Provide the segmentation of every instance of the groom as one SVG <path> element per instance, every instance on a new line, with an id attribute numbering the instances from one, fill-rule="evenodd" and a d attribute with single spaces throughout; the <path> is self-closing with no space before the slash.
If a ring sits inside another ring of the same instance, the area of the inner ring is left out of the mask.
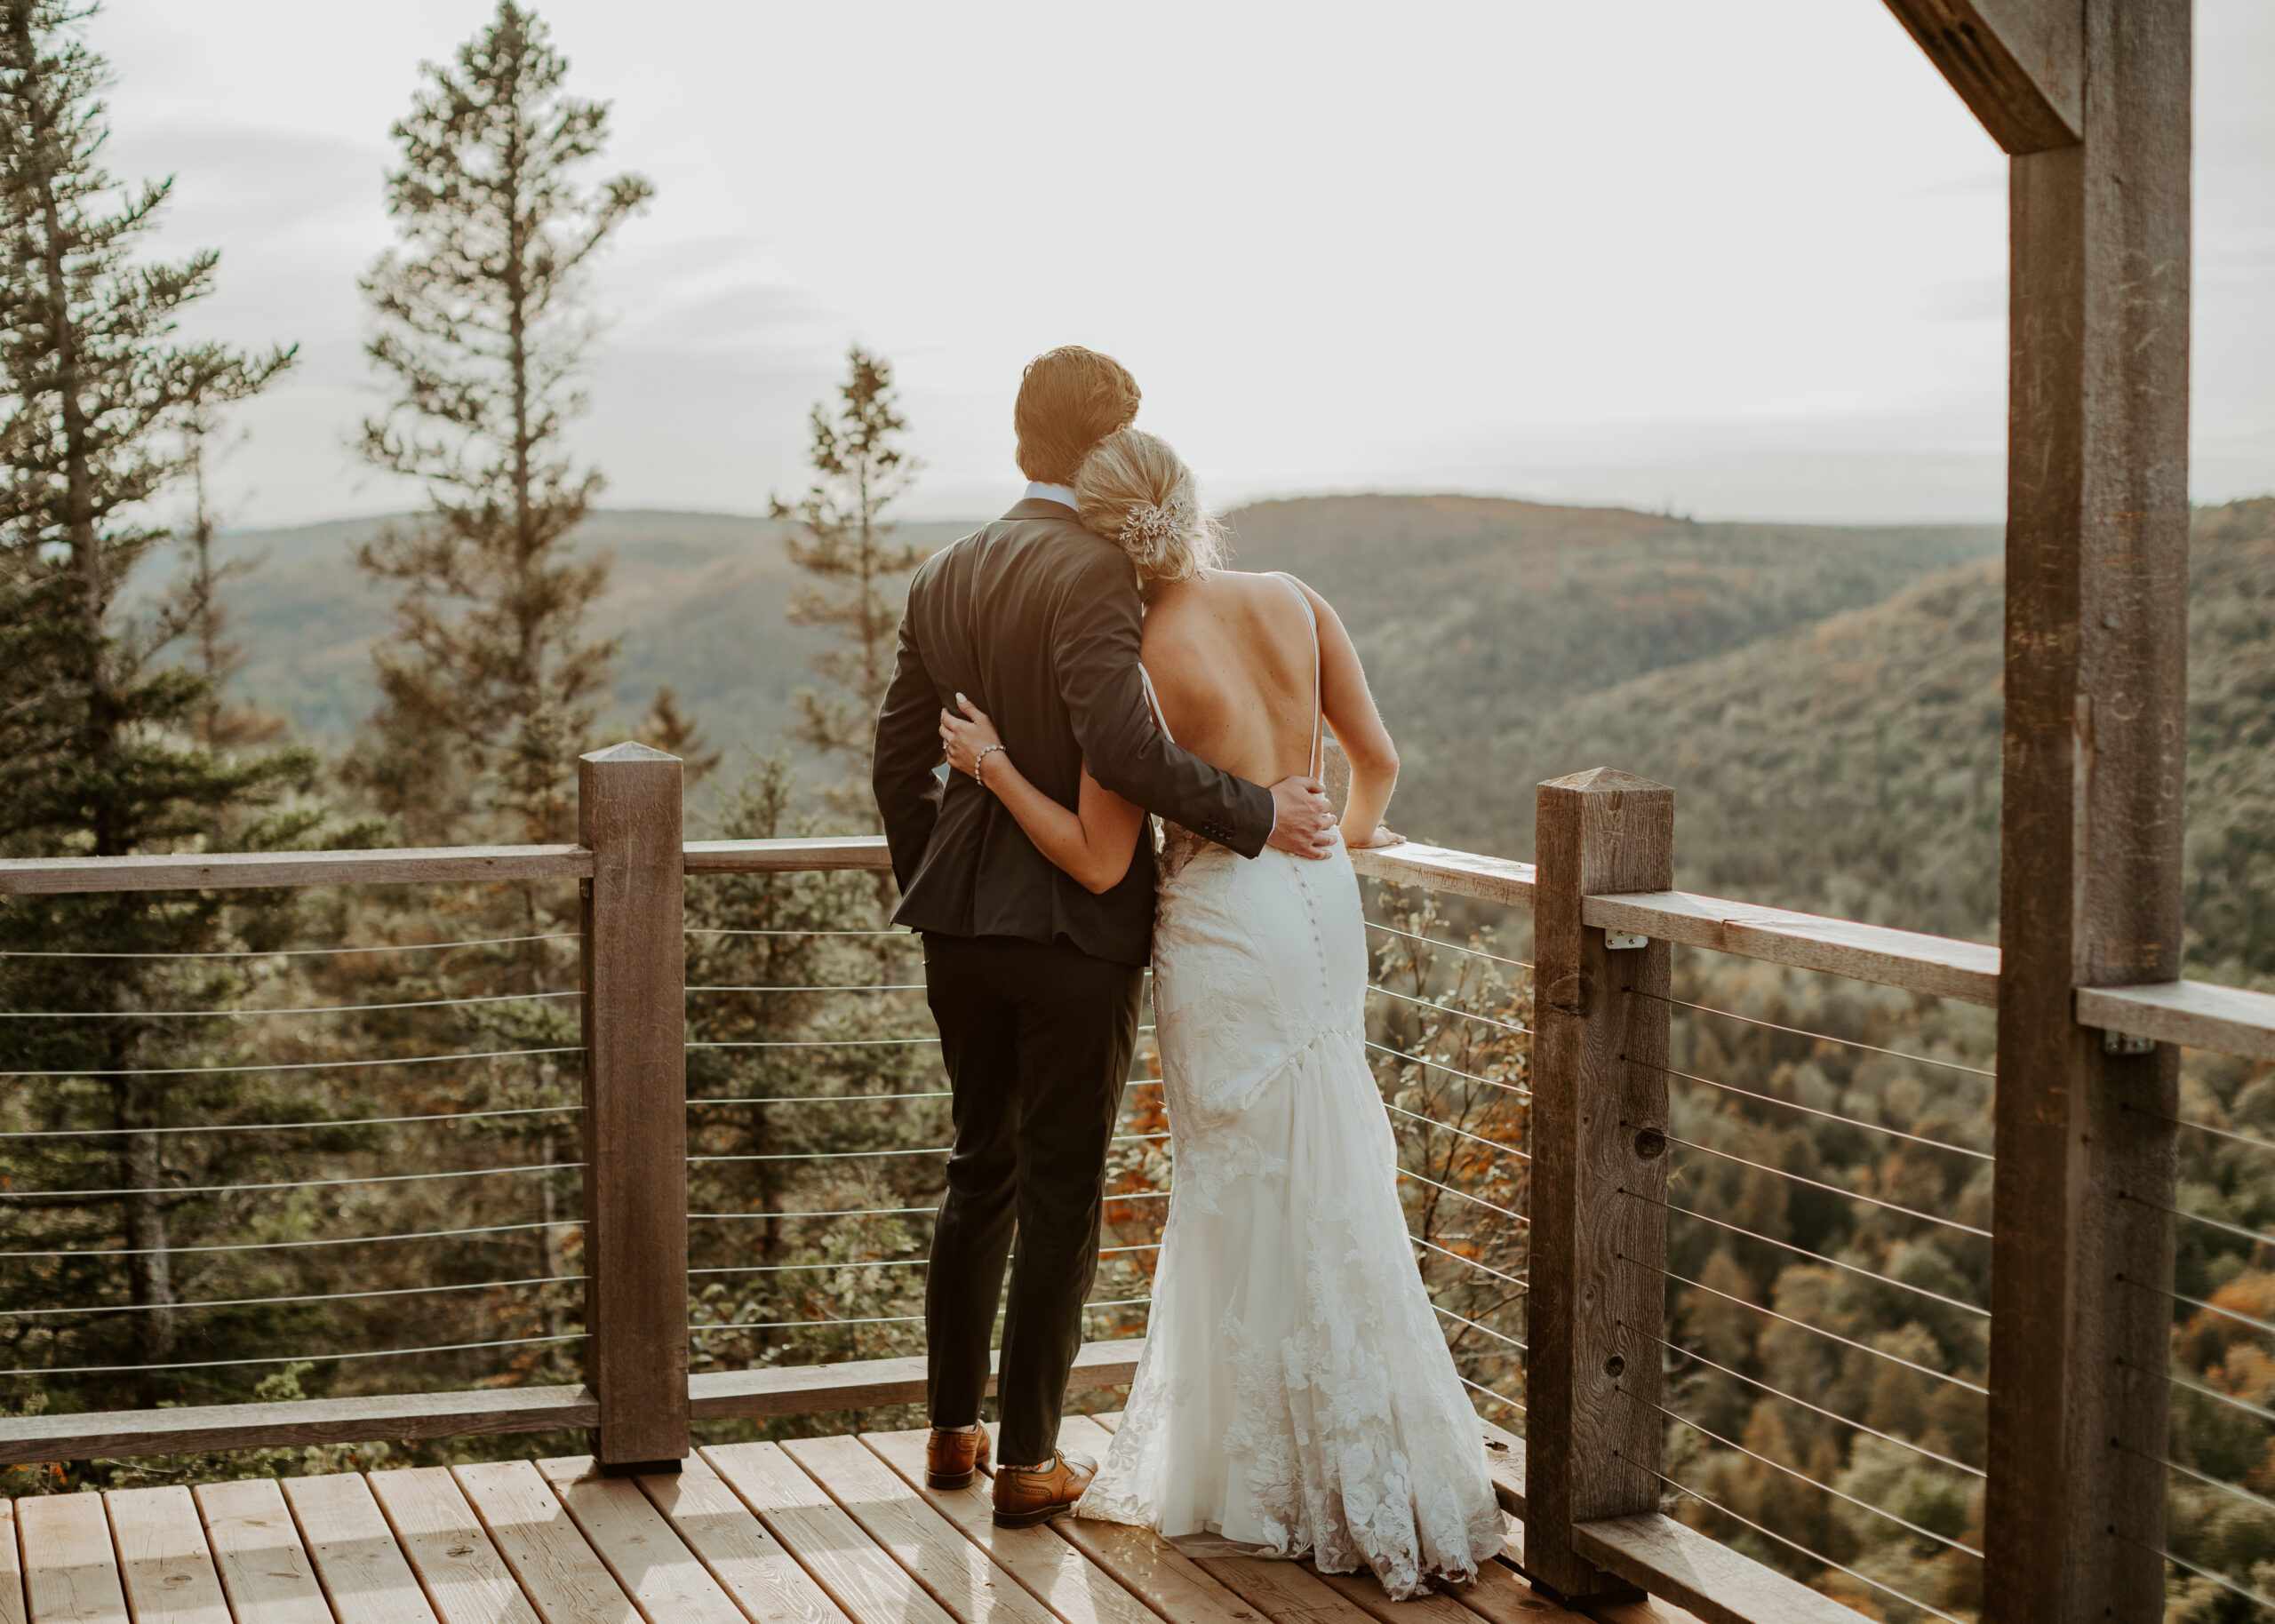
<path id="1" fill-rule="evenodd" d="M 1006 1259 L 1018 1237 L 1002 1339 L 995 1524 L 1016 1528 L 1042 1522 L 1079 1499 L 1096 1465 L 1055 1448 L 1058 1421 L 1097 1261 L 1105 1161 L 1131 1060 L 1154 912 L 1153 850 L 1143 839 L 1122 881 L 1097 896 L 1050 864 L 985 787 L 962 775 L 940 778 L 939 712 L 961 692 L 992 716 L 1021 773 L 1071 808 L 1085 764 L 1102 785 L 1249 858 L 1267 844 L 1314 858 L 1330 853 L 1333 812 L 1319 782 L 1292 777 L 1267 790 L 1218 770 L 1170 744 L 1146 707 L 1138 661 L 1142 609 L 1133 569 L 1119 547 L 1081 525 L 1071 485 L 1087 452 L 1136 417 L 1140 392 L 1128 371 L 1108 356 L 1071 346 L 1041 355 L 1026 369 L 1014 408 L 1018 464 L 1031 483 L 1004 517 L 935 554 L 913 578 L 894 674 L 878 722 L 872 779 L 903 899 L 894 919 L 922 934 L 928 996 L 952 1085 L 954 1142 L 932 1245 L 927 1303 L 930 1485 L 962 1488 L 987 1461 L 987 1439 L 978 1425 Z"/>

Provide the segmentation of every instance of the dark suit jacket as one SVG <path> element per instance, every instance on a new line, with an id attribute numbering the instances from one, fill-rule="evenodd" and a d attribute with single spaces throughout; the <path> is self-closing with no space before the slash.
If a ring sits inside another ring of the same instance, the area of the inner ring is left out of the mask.
<path id="1" fill-rule="evenodd" d="M 1084 763 L 1104 786 L 1248 857 L 1263 849 L 1275 820 L 1269 791 L 1213 768 L 1170 743 L 1155 723 L 1143 693 L 1139 661 L 1142 603 L 1128 558 L 1058 502 L 1029 498 L 993 524 L 938 553 L 915 573 L 899 638 L 897 667 L 879 718 L 872 780 L 903 896 L 895 922 L 960 936 L 1006 935 L 1049 944 L 1063 938 L 1091 956 L 1138 966 L 1149 959 L 1156 879 L 1151 840 L 1141 838 L 1129 872 L 1115 888 L 1095 896 L 1043 857 L 994 796 L 962 773 L 940 783 L 938 713 L 961 691 L 990 716 L 1019 772 L 1065 806 L 1076 808 Z"/>

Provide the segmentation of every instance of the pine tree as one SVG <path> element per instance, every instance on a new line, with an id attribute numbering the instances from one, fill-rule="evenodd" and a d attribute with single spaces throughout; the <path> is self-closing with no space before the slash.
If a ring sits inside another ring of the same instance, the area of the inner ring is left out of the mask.
<path id="1" fill-rule="evenodd" d="M 363 567 L 402 587 L 395 636 L 377 655 L 382 699 L 373 746 L 359 755 L 354 775 L 417 840 L 444 840 L 476 832 L 532 843 L 572 839 L 574 759 L 591 744 L 617 642 L 587 634 L 586 619 L 609 580 L 606 560 L 574 558 L 566 541 L 603 483 L 598 471 L 573 465 L 564 432 L 587 402 L 573 383 L 595 324 L 582 299 L 592 258 L 653 191 L 645 179 L 627 173 L 585 188 L 577 179 L 605 143 L 607 106 L 565 93 L 566 64 L 535 13 L 502 0 L 492 20 L 445 65 L 429 65 L 411 113 L 393 127 L 403 161 L 387 177 L 387 196 L 403 243 L 379 258 L 363 284 L 379 322 L 367 353 L 396 391 L 390 410 L 363 425 L 363 454 L 374 466 L 425 482 L 431 506 L 420 521 L 392 528 L 360 553 Z"/>
<path id="2" fill-rule="evenodd" d="M 160 658 L 180 626 L 167 616 L 134 616 L 122 601 L 131 576 L 168 533 L 145 521 L 151 503 L 191 466 L 196 423 L 260 390 L 291 363 L 290 349 L 256 356 L 172 338 L 182 310 L 212 289 L 215 254 L 153 264 L 132 252 L 168 196 L 166 182 L 121 187 L 100 165 L 107 68 L 79 36 L 94 7 L 51 0 L 0 0 L 0 585 L 5 678 L 0 689 L 0 851 L 13 856 L 92 856 L 294 843 L 323 820 L 322 809 L 291 799 L 315 766 L 306 750 L 224 754 L 197 736 L 210 688 L 198 673 Z M 121 1290 L 137 1313 L 11 1323 L 18 1352 L 30 1336 L 40 1365 L 64 1343 L 154 1363 L 174 1347 L 172 1255 L 181 1227 L 215 1220 L 212 1202 L 157 1192 L 208 1154 L 159 1132 L 185 1109 L 224 1118 L 244 1104 L 245 1088 L 226 1070 L 188 1079 L 162 1071 L 191 1055 L 227 1064 L 236 1047 L 223 1023 L 157 1014 L 170 1007 L 227 1007 L 247 993 L 246 977 L 178 957 L 275 935 L 281 906 L 185 893 L 149 903 L 132 896 L 13 898 L 0 914 L 0 997 L 13 1009 L 87 1012 L 84 1018 L 9 1021 L 0 1042 L 11 1105 L 79 1136 L 9 1149 L 4 1181 L 14 1191 L 125 1189 L 129 1197 L 37 1195 L 8 1202 L 16 1230 L 64 1246 L 108 1246 L 111 1261 L 60 1262 L 49 1284 L 114 1302 Z"/>
<path id="3" fill-rule="evenodd" d="M 900 448 L 898 438 L 907 426 L 899 414 L 889 362 L 851 347 L 835 417 L 818 402 L 810 415 L 810 461 L 818 477 L 796 503 L 771 500 L 772 515 L 797 526 L 787 545 L 790 560 L 814 582 L 794 597 L 787 610 L 792 624 L 833 629 L 835 641 L 813 657 L 812 668 L 837 691 L 832 696 L 808 688 L 796 694 L 795 740 L 818 755 L 842 759 L 850 778 L 829 792 L 833 806 L 880 828 L 865 784 L 877 714 L 890 680 L 905 592 L 890 590 L 894 577 L 907 574 L 927 555 L 921 546 L 892 544 L 883 513 L 908 487 L 919 465 Z"/>

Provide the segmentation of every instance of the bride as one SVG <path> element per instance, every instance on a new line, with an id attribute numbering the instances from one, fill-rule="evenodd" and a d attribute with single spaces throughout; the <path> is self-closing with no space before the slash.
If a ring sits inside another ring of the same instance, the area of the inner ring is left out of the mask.
<path id="1" fill-rule="evenodd" d="M 1362 1045 L 1368 959 L 1355 875 L 1345 848 L 1320 863 L 1268 849 L 1251 862 L 1171 824 L 1166 832 L 1153 949 L 1154 1003 L 1177 1174 L 1153 1288 L 1149 1331 L 1121 1428 L 1076 1514 L 1150 1527 L 1169 1536 L 1207 1532 L 1342 1573 L 1367 1566 L 1393 1598 L 1421 1595 L 1432 1577 L 1466 1582 L 1505 1537 L 1476 1424 L 1421 1284 L 1394 1182 L 1394 1145 Z M 1162 440 L 1123 428 L 1092 450 L 1075 482 L 1081 520 L 1129 553 L 1147 601 L 1141 656 L 1159 720 L 1174 739 L 1213 765 L 1259 784 L 1319 768 L 1322 716 L 1353 766 L 1342 847 L 1392 844 L 1382 825 L 1397 765 L 1350 637 L 1328 603 L 1293 577 L 1226 569 L 1220 527 L 1199 507 L 1192 473 Z M 963 714 L 940 713 L 948 760 L 995 792 L 1043 855 L 1096 893 L 1122 879 L 1145 815 L 1085 775 L 1073 811 L 1025 780 L 986 715 L 958 695 Z"/>

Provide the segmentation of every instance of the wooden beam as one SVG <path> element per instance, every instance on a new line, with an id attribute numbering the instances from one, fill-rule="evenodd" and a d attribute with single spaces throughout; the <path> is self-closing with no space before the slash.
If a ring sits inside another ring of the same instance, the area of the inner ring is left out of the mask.
<path id="1" fill-rule="evenodd" d="M 689 841 L 684 843 L 684 872 L 689 874 L 722 874 L 835 870 L 890 870 L 890 856 L 882 835 L 737 840 Z"/>
<path id="2" fill-rule="evenodd" d="M 1583 904 L 1583 922 L 1599 928 L 1646 935 L 1762 961 L 1885 984 L 1987 1007 L 1996 1003 L 2000 955 L 1995 946 L 1669 891 L 1647 895 L 1586 897 Z"/>
<path id="3" fill-rule="evenodd" d="M 1888 0 L 1889 8 L 2005 152 L 2020 155 L 2073 145 L 2080 139 L 2085 122 L 2083 9 L 2080 0 Z"/>
<path id="4" fill-rule="evenodd" d="M 25 895 L 262 888 L 333 884 L 465 883 L 590 877 L 591 853 L 575 845 L 532 845 L 306 852 L 275 852 L 0 860 L 0 895 Z"/>
<path id="5" fill-rule="evenodd" d="M 2180 972 L 2187 632 L 2191 0 L 2071 0 L 2085 21 L 2083 144 L 2017 156 L 2011 165 L 2010 405 L 2000 909 L 2003 951 L 1999 1015 L 1984 1618 L 1992 1624 L 2149 1621 L 2163 1616 L 2168 1349 L 2172 1227 L 2176 1052 L 2115 1055 L 2077 1015 L 2075 990 L 2171 982 Z"/>
<path id="6" fill-rule="evenodd" d="M 1398 846 L 1351 853 L 1354 867 L 1363 876 L 1529 909 L 1534 903 L 1535 867 L 1530 864 L 1410 842 Z"/>
<path id="7" fill-rule="evenodd" d="M 2180 980 L 2133 987 L 2083 987 L 2076 992 L 2077 1021 L 2086 1027 L 2151 1039 L 2157 1042 L 2203 1048 L 2258 1061 L 2275 1061 L 2275 994 Z"/>
<path id="8" fill-rule="evenodd" d="M 685 999 L 682 864 L 682 762 L 638 743 L 625 743 L 579 760 L 579 836 L 595 857 L 583 900 L 584 1142 L 587 1376 L 601 1410 L 592 1450 L 604 1469 L 651 1467 L 689 1453 Z"/>
<path id="9" fill-rule="evenodd" d="M 691 1415 L 702 1420 L 783 1415 L 922 1403 L 926 1396 L 926 1359 L 921 1355 L 907 1357 L 695 1373 L 690 1381 Z M 1144 1343 L 1143 1337 L 1087 1343 L 1078 1352 L 1069 1374 L 1069 1390 L 1125 1386 L 1132 1381 Z M 992 1373 L 986 1391 L 995 1390 Z"/>
<path id="10" fill-rule="evenodd" d="M 94 1460 L 257 1448 L 290 1447 L 586 1428 L 596 1423 L 599 1413 L 589 1389 L 578 1385 L 490 1389 L 0 1418 L 0 1464 Z"/>
<path id="11" fill-rule="evenodd" d="M 1858 1612 L 1672 1518 L 1654 1512 L 1583 1524 L 1573 1531 L 1575 1546 L 1600 1566 L 1712 1624 L 1856 1624 Z"/>
<path id="12" fill-rule="evenodd" d="M 1529 1296 L 1525 1547 L 1528 1573 L 1575 1606 L 1630 1593 L 1631 1580 L 1604 1568 L 1573 1543 L 1574 1524 L 1657 1509 L 1664 1426 L 1659 1404 L 1664 1292 L 1666 1074 L 1670 1034 L 1671 949 L 1664 938 L 1612 951 L 1602 929 L 1584 923 L 1584 899 L 1592 895 L 1669 888 L 1673 865 L 1673 794 L 1667 787 L 1604 768 L 1545 783 L 1538 791 Z"/>

